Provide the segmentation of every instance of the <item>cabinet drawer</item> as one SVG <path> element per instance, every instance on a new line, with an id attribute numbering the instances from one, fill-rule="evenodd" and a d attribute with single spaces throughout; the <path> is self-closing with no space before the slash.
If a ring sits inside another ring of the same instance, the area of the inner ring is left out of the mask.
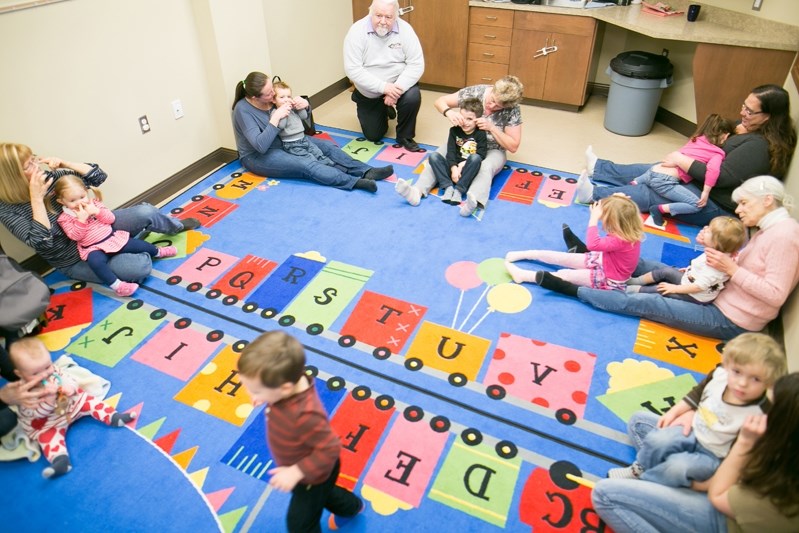
<path id="1" fill-rule="evenodd" d="M 508 74 L 508 68 L 507 64 L 493 63 L 469 60 L 467 64 L 466 86 L 481 84 L 487 84 L 491 85 L 501 78 Z"/>
<path id="2" fill-rule="evenodd" d="M 595 19 L 588 17 L 563 15 L 535 12 L 525 12 L 515 11 L 514 26 L 515 29 L 544 31 L 550 32 L 591 36 L 595 33 L 596 23 Z"/>
<path id="3" fill-rule="evenodd" d="M 468 60 L 473 61 L 481 61 L 493 63 L 499 63 L 507 65 L 509 63 L 510 53 L 510 48 L 505 46 L 501 46 L 478 43 L 469 43 L 468 48 Z"/>
<path id="4" fill-rule="evenodd" d="M 514 11 L 501 9 L 474 7 L 470 9 L 470 24 L 476 24 L 489 26 L 510 28 L 513 27 Z"/>
<path id="5" fill-rule="evenodd" d="M 469 43 L 478 43 L 502 46 L 510 46 L 512 38 L 512 28 L 505 28 L 480 25 L 470 25 L 469 30 Z"/>

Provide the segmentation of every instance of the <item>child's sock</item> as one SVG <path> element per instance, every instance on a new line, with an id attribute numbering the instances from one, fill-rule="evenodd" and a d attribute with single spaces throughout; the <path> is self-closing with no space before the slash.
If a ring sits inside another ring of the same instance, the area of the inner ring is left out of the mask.
<path id="1" fill-rule="evenodd" d="M 646 280 L 644 279 L 646 275 L 642 275 L 642 276 L 631 277 L 626 283 L 628 285 L 634 285 L 638 286 L 642 285 L 646 285 L 648 284 Z"/>
<path id="2" fill-rule="evenodd" d="M 528 271 L 520 268 L 514 265 L 509 261 L 505 260 L 505 267 L 508 272 L 515 283 L 535 283 L 536 275 L 536 271 Z"/>
<path id="3" fill-rule="evenodd" d="M 536 273 L 535 282 L 542 287 L 568 296 L 577 297 L 577 292 L 578 286 L 562 279 L 548 272 L 540 271 Z"/>
<path id="4" fill-rule="evenodd" d="M 458 189 L 453 187 L 452 197 L 451 198 L 448 202 L 449 204 L 454 205 L 458 205 L 463 201 L 462 194 Z"/>
<path id="5" fill-rule="evenodd" d="M 126 282 L 118 279 L 110 285 L 117 295 L 122 296 L 130 296 L 138 289 L 139 285 L 135 283 Z"/>
<path id="6" fill-rule="evenodd" d="M 441 201 L 450 205 L 453 194 L 454 190 L 455 191 L 454 187 L 450 186 L 445 188 L 441 197 Z"/>
<path id="7" fill-rule="evenodd" d="M 649 211 L 651 217 L 645 220 L 645 225 L 646 225 L 660 229 L 665 229 L 665 223 L 662 212 L 659 205 L 655 205 Z"/>
<path id="8" fill-rule="evenodd" d="M 375 181 L 379 181 L 387 178 L 391 176 L 394 172 L 393 166 L 389 165 L 388 166 L 377 168 L 372 168 L 365 173 L 363 177 L 367 179 Z"/>
<path id="9" fill-rule="evenodd" d="M 594 153 L 590 144 L 585 151 L 585 156 L 586 170 L 589 177 L 593 175 L 595 168 L 596 163 L 598 159 Z"/>
<path id="10" fill-rule="evenodd" d="M 110 426 L 121 427 L 127 424 L 136 418 L 136 412 L 131 412 L 125 413 L 115 412 L 112 416 Z"/>
<path id="11" fill-rule="evenodd" d="M 178 252 L 176 246 L 167 246 L 158 248 L 158 252 L 156 256 L 158 258 L 165 258 L 174 257 Z"/>
<path id="12" fill-rule="evenodd" d="M 464 217 L 468 217 L 474 212 L 477 207 L 478 202 L 475 196 L 471 193 L 467 193 L 467 197 L 466 201 L 461 204 L 459 214 Z"/>
<path id="13" fill-rule="evenodd" d="M 363 500 L 361 500 L 360 504 L 361 506 L 359 511 L 354 515 L 350 517 L 344 517 L 336 515 L 331 513 L 328 520 L 328 526 L 330 530 L 335 531 L 349 523 L 364 511 L 365 507 Z"/>
<path id="14" fill-rule="evenodd" d="M 413 185 L 411 185 L 409 180 L 398 179 L 396 184 L 395 189 L 402 197 L 406 199 L 409 204 L 413 206 L 418 206 L 421 199 L 421 191 Z"/>
<path id="15" fill-rule="evenodd" d="M 376 183 L 372 180 L 363 178 L 357 180 L 353 188 L 354 189 L 366 190 L 366 191 L 374 193 L 377 192 L 377 187 Z"/>
<path id="16" fill-rule="evenodd" d="M 633 285 L 629 284 L 629 280 L 628 283 L 624 291 L 628 294 L 635 294 L 639 293 L 641 289 L 641 285 Z"/>
<path id="17" fill-rule="evenodd" d="M 588 251 L 586 246 L 572 231 L 568 225 L 564 223 L 562 226 L 562 233 L 563 239 L 567 247 L 569 253 L 587 253 Z"/>
<path id="18" fill-rule="evenodd" d="M 72 468 L 68 455 L 64 454 L 55 457 L 50 466 L 46 467 L 42 472 L 42 476 L 45 478 L 56 478 L 69 472 Z"/>
<path id="19" fill-rule="evenodd" d="M 589 204 L 593 201 L 594 185 L 590 182 L 587 170 L 583 170 L 578 179 L 575 195 L 575 201 L 584 204 Z"/>
<path id="20" fill-rule="evenodd" d="M 639 479 L 642 474 L 643 474 L 644 470 L 636 461 L 633 464 L 627 467 L 615 468 L 608 471 L 607 477 L 611 479 Z"/>

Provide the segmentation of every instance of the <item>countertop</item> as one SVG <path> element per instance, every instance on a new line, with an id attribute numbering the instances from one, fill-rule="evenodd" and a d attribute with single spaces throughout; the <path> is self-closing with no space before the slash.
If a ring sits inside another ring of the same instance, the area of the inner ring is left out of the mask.
<path id="1" fill-rule="evenodd" d="M 688 22 L 684 14 L 663 17 L 642 12 L 642 5 L 616 6 L 583 9 L 541 6 L 524 4 L 487 2 L 482 0 L 470 0 L 469 5 L 473 7 L 484 7 L 522 11 L 530 11 L 589 17 L 657 39 L 717 44 L 757 48 L 793 51 L 799 51 L 799 27 L 772 21 L 712 6 L 703 5 L 698 20 L 694 22 Z M 689 0 L 673 0 L 669 2 L 675 9 L 686 11 Z"/>

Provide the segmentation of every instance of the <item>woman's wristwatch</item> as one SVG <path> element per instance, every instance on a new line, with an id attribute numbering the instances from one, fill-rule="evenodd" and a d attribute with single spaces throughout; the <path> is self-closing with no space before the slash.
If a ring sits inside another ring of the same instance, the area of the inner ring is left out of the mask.
<path id="1" fill-rule="evenodd" d="M 454 107 L 449 107 L 442 112 L 443 116 L 447 117 L 447 112 L 454 109 L 458 109 Z"/>

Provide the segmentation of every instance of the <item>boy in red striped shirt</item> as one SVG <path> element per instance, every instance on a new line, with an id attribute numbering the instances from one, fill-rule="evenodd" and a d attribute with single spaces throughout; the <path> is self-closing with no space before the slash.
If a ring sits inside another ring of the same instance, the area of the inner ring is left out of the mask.
<path id="1" fill-rule="evenodd" d="M 330 510 L 329 528 L 335 530 L 348 522 L 365 508 L 362 500 L 349 491 L 336 485 L 340 467 L 339 457 L 341 446 L 339 438 L 333 432 L 312 380 L 305 373 L 305 356 L 302 344 L 295 338 L 281 331 L 271 331 L 261 335 L 244 348 L 238 363 L 239 379 L 249 393 L 255 406 L 266 404 L 267 441 L 277 467 L 269 471 L 271 486 L 283 492 L 293 492 L 287 515 L 288 531 L 321 531 L 319 524 L 323 509 Z"/>

